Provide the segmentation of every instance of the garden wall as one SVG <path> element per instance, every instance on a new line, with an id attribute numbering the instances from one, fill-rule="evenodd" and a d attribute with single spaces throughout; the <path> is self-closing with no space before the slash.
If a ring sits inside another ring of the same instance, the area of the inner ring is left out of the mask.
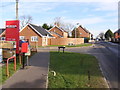
<path id="1" fill-rule="evenodd" d="M 84 38 L 50 38 L 52 39 L 48 39 L 48 45 L 62 45 L 75 44 L 79 44 L 84 43 Z"/>

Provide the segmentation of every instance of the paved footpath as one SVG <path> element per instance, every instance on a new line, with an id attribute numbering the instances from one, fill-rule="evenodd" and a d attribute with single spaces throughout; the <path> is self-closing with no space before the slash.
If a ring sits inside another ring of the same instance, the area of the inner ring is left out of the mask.
<path id="1" fill-rule="evenodd" d="M 3 89 L 6 88 L 46 88 L 47 86 L 47 82 L 48 70 L 49 58 L 50 54 L 49 56 L 49 51 L 47 48 L 46 50 L 42 50 L 40 51 L 30 58 L 30 63 L 31 67 L 30 65 L 27 69 L 22 69 L 24 70 L 21 69 L 16 72 L 13 76 L 8 79 L 2 87 Z"/>

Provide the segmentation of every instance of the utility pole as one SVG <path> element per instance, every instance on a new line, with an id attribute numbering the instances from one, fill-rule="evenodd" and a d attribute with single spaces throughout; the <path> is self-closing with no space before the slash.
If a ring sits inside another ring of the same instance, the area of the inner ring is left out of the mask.
<path id="1" fill-rule="evenodd" d="M 16 0 L 16 20 L 18 20 L 18 0 Z"/>
<path id="2" fill-rule="evenodd" d="M 75 29 L 75 46 L 76 44 L 77 34 L 77 30 L 79 23 L 77 23 Z"/>

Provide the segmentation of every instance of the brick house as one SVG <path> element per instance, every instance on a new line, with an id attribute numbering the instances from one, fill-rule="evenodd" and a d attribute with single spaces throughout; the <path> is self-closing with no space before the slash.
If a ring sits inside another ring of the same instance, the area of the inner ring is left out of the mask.
<path id="1" fill-rule="evenodd" d="M 115 32 L 114 33 L 114 37 L 116 41 L 120 41 L 120 29 L 119 29 Z"/>
<path id="2" fill-rule="evenodd" d="M 55 25 L 54 27 L 49 30 L 49 31 L 53 37 L 58 38 L 67 38 L 68 36 L 68 32 L 67 32 L 63 29 Z"/>
<path id="3" fill-rule="evenodd" d="M 83 28 L 80 24 L 77 28 L 72 31 L 72 35 L 74 38 L 76 33 L 76 38 L 90 38 L 90 40 L 93 36 L 88 30 L 84 28 Z"/>
<path id="4" fill-rule="evenodd" d="M 20 30 L 20 37 L 21 41 L 23 39 L 29 39 L 29 42 L 31 46 L 44 46 L 48 45 L 48 38 L 53 38 L 53 36 L 46 30 L 40 26 L 37 26 L 32 24 L 28 24 Z"/>

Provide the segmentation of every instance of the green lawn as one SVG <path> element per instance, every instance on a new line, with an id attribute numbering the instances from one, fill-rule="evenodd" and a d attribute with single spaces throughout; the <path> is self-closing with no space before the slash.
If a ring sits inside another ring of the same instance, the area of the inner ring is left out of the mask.
<path id="1" fill-rule="evenodd" d="M 82 44 L 69 46 L 70 45 L 50 45 L 46 47 L 54 47 L 59 46 L 72 47 L 79 47 L 88 46 L 92 46 L 92 44 L 86 43 Z"/>
<path id="2" fill-rule="evenodd" d="M 48 84 L 48 88 L 107 88 L 106 84 L 103 78 L 101 77 L 103 77 L 99 68 L 98 63 L 95 57 L 87 54 L 83 54 L 67 52 L 64 53 L 60 52 L 61 53 L 56 52 L 50 52 L 50 61 L 48 81 L 49 81 Z M 55 77 L 53 71 L 57 72 Z M 89 79 L 90 76 L 90 81 Z"/>

